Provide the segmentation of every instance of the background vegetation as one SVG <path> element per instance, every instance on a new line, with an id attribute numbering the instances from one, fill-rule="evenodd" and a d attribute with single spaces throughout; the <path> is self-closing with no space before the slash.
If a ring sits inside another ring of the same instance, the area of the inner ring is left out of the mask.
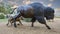
<path id="1" fill-rule="evenodd" d="M 0 4 L 0 19 L 4 19 L 6 16 L 8 14 L 12 11 L 11 6 L 10 4 L 6 4 L 2 2 Z"/>

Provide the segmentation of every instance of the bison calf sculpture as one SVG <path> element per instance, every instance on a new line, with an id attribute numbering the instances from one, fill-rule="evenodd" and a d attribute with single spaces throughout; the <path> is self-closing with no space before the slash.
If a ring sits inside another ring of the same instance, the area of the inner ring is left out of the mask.
<path id="1" fill-rule="evenodd" d="M 13 17 L 9 15 L 8 20 L 7 26 L 8 26 L 10 22 L 11 26 L 13 25 L 11 24 L 15 22 L 14 21 Z M 17 18 L 16 19 L 16 23 L 18 21 L 19 22 L 18 26 L 19 24 L 24 25 L 21 23 L 21 19 L 22 20 L 24 19 L 21 17 Z"/>

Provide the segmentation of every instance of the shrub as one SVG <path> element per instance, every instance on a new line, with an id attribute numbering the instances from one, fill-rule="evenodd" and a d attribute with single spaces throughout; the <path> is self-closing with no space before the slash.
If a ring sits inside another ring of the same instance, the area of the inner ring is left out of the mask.
<path id="1" fill-rule="evenodd" d="M 0 14 L 0 19 L 4 19 L 6 17 L 2 14 Z"/>

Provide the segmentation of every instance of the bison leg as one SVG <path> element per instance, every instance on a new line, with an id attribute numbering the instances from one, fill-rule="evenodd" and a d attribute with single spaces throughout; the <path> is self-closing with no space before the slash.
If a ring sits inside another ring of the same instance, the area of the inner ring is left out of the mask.
<path id="1" fill-rule="evenodd" d="M 40 22 L 38 23 L 45 24 L 45 26 L 49 29 L 51 29 L 46 23 L 45 19 L 42 17 L 37 17 L 36 19 Z"/>
<path id="2" fill-rule="evenodd" d="M 52 29 L 46 24 L 46 20 L 45 22 L 40 22 L 39 20 L 40 23 L 45 25 L 48 29 Z M 44 21 L 44 20 L 43 19 L 43 21 Z"/>
<path id="3" fill-rule="evenodd" d="M 46 24 L 45 22 L 45 26 L 49 29 L 52 29 Z"/>
<path id="4" fill-rule="evenodd" d="M 34 25 L 34 23 L 36 20 L 35 16 L 33 19 L 32 17 L 31 23 L 32 21 L 31 27 L 35 26 Z"/>
<path id="5" fill-rule="evenodd" d="M 52 29 L 47 25 L 45 20 L 42 21 L 44 22 L 40 22 L 43 24 L 49 29 Z"/>
<path id="6" fill-rule="evenodd" d="M 16 25 L 16 20 L 14 19 L 13 23 L 14 21 L 14 27 L 18 27 Z"/>

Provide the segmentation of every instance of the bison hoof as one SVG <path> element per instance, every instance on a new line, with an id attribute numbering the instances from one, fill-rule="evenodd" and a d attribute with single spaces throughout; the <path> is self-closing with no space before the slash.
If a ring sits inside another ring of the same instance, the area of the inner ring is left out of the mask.
<path id="1" fill-rule="evenodd" d="M 13 26 L 16 28 L 17 28 L 17 26 Z"/>
<path id="2" fill-rule="evenodd" d="M 18 26 L 14 25 L 15 28 Z"/>
<path id="3" fill-rule="evenodd" d="M 21 24 L 16 24 L 19 25 Z"/>
<path id="4" fill-rule="evenodd" d="M 35 26 L 30 26 L 33 27 Z"/>
<path id="5" fill-rule="evenodd" d="M 51 29 L 49 26 L 48 29 Z"/>
<path id="6" fill-rule="evenodd" d="M 6 24 L 7 26 L 9 25 L 7 24 Z"/>

